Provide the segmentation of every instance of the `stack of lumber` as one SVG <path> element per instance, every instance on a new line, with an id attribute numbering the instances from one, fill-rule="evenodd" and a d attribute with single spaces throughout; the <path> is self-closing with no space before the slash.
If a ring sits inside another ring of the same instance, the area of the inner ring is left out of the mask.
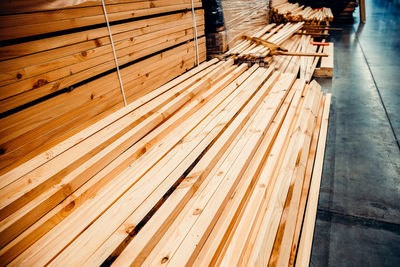
<path id="1" fill-rule="evenodd" d="M 272 18 L 271 16 L 273 22 L 281 23 L 290 22 L 297 22 L 302 21 L 308 24 L 312 24 L 317 25 L 324 24 L 333 20 L 333 14 L 330 8 L 324 8 L 326 7 L 315 9 L 310 8 L 312 7 L 306 7 L 302 4 L 301 6 L 297 3 L 294 4 L 286 2 L 276 6 L 272 7 L 271 12 L 272 10 Z"/>
<path id="2" fill-rule="evenodd" d="M 124 103 L 109 34 L 101 1 L 85 1 L 80 5 L 55 9 L 50 3 L 41 9 L 34 5 L 20 5 L 21 1 L 4 1 L 1 3 L 0 36 L 0 175 L 46 151 L 51 147 L 65 140 L 122 107 Z M 105 7 L 107 11 L 126 98 L 128 104 L 181 74 L 195 65 L 196 51 L 191 0 L 105 0 Z M 194 0 L 195 16 L 200 62 L 205 60 L 204 17 L 201 0 Z M 58 3 L 66 1 L 53 1 Z"/>
<path id="3" fill-rule="evenodd" d="M 0 264 L 27 266 L 60 265 L 83 266 L 104 265 L 165 266 L 204 265 L 248 266 L 272 264 L 306 266 L 309 260 L 325 146 L 330 102 L 330 96 L 323 96 L 319 85 L 314 81 L 308 84 L 294 74 L 283 74 L 271 68 L 233 64 L 233 60 L 221 61 L 215 59 L 204 63 L 162 86 L 138 98 L 131 103 L 26 162 L 2 174 L 0 194 L 1 218 L 1 239 Z"/>
<path id="4" fill-rule="evenodd" d="M 258 28 L 256 32 L 248 38 L 245 38 L 239 42 L 233 47 L 224 54 L 227 56 L 235 56 L 235 57 L 243 60 L 248 59 L 266 58 L 271 52 L 271 48 L 263 45 L 267 42 L 277 46 L 281 45 L 283 43 L 291 37 L 302 28 L 303 23 L 295 23 L 297 24 L 288 23 L 286 24 L 279 24 L 281 25 L 271 24 Z"/>
<path id="5" fill-rule="evenodd" d="M 300 72 L 300 77 L 310 83 L 313 76 L 333 77 L 333 44 L 324 42 L 314 42 L 312 37 L 307 34 L 307 30 L 302 30 L 303 23 L 288 23 L 278 25 L 272 24 L 263 27 L 259 27 L 254 35 L 250 36 L 246 36 L 224 55 L 228 58 L 232 58 L 238 63 L 258 64 L 261 66 L 274 66 L 276 70 L 286 73 L 286 72 L 296 74 Z M 318 64 L 322 56 L 321 65 Z"/>
<path id="6" fill-rule="evenodd" d="M 289 56 L 282 55 L 274 56 L 273 62 L 276 69 L 280 70 L 281 72 L 298 73 L 300 78 L 306 80 L 306 82 L 310 82 L 313 76 L 318 63 L 321 57 L 316 55 L 321 54 L 322 46 L 317 46 L 312 44 L 312 38 L 309 36 L 301 36 L 297 35 L 286 41 L 282 46 L 290 50 L 296 52 L 293 54 L 298 54 L 303 56 Z"/>
<path id="7" fill-rule="evenodd" d="M 324 39 L 320 42 L 314 42 L 312 37 L 308 35 L 298 35 L 292 37 L 282 44 L 282 47 L 286 48 L 291 51 L 295 51 L 292 56 L 278 55 L 273 58 L 273 63 L 276 69 L 282 72 L 299 73 L 299 77 L 309 82 L 311 81 L 312 77 L 333 77 L 334 54 L 333 43 L 326 43 Z M 302 56 L 294 56 L 297 54 Z"/>
<path id="8" fill-rule="evenodd" d="M 222 0 L 222 4 L 225 22 L 226 30 L 227 28 L 228 45 L 231 46 L 235 44 L 237 37 L 243 34 L 243 32 L 247 32 L 252 33 L 252 30 L 259 26 L 266 25 L 269 19 L 268 17 L 269 11 L 267 1 L 263 0 Z"/>

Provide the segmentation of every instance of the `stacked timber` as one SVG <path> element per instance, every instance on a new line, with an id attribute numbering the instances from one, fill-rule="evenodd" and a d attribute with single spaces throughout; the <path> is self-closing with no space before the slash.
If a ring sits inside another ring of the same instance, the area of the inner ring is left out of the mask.
<path id="1" fill-rule="evenodd" d="M 152 1 L 122 0 L 105 0 L 105 8 L 110 25 L 115 52 L 122 79 L 117 76 L 116 64 L 106 18 L 101 1 L 74 1 L 82 4 L 75 6 L 63 6 L 67 1 L 40 1 L 34 4 L 28 1 L 3 1 L 0 5 L 0 106 L 0 174 L 4 174 L 16 166 L 25 163 L 124 106 L 121 82 L 127 103 L 131 103 L 193 67 L 197 61 L 197 53 L 200 62 L 205 60 L 204 15 L 201 0 L 156 0 Z M 197 32 L 198 42 L 193 40 Z"/>
<path id="2" fill-rule="evenodd" d="M 251 36 L 247 37 L 246 36 L 231 49 L 224 54 L 227 56 L 231 56 L 233 55 L 237 58 L 245 59 L 250 58 L 264 58 L 268 56 L 271 51 L 271 47 L 268 46 L 269 43 L 273 46 L 278 46 L 280 45 L 291 37 L 302 28 L 303 23 L 298 23 L 294 24 L 288 23 L 286 25 L 280 24 L 282 25 L 271 24 L 264 26 L 260 28 Z"/>
<path id="3" fill-rule="evenodd" d="M 295 53 L 284 52 L 273 57 L 273 63 L 276 69 L 280 70 L 282 72 L 299 73 L 299 77 L 309 82 L 312 80 L 312 77 L 333 77 L 334 61 L 334 54 L 333 43 L 327 43 L 324 38 L 321 42 L 314 42 L 312 37 L 308 35 L 296 35 L 289 39 L 281 46 Z"/>
<path id="4" fill-rule="evenodd" d="M 333 14 L 330 8 L 324 8 L 313 9 L 310 7 L 302 5 L 301 6 L 297 3 L 294 4 L 286 2 L 272 7 L 271 11 L 272 13 L 272 21 L 278 23 L 293 22 L 297 22 L 302 21 L 308 24 L 315 25 L 324 25 L 328 22 L 333 21 Z"/>
<path id="5" fill-rule="evenodd" d="M 254 29 L 260 26 L 267 25 L 269 18 L 268 19 L 269 10 L 267 0 L 222 0 L 223 11 L 225 20 L 225 25 L 227 29 L 228 42 L 229 46 L 234 45 L 238 37 L 244 33 L 252 34 Z"/>
<path id="6" fill-rule="evenodd" d="M 108 265 L 121 266 L 185 266 L 224 265 L 228 266 L 289 265 L 307 266 L 309 260 L 322 168 L 331 96 L 323 96 L 320 86 L 314 81 L 308 84 L 291 73 L 282 74 L 271 68 L 233 64 L 233 60 L 222 61 L 214 60 L 203 63 L 162 86 L 137 98 L 131 103 L 27 161 L 2 174 L 0 181 L 1 235 L 0 263 L 21 266 L 65 265 L 80 266 Z"/>
<path id="7" fill-rule="evenodd" d="M 238 63 L 257 64 L 263 66 L 274 66 L 276 70 L 286 73 L 286 72 L 295 74 L 300 73 L 300 78 L 310 82 L 313 76 L 333 77 L 333 44 L 322 42 L 314 42 L 312 36 L 307 34 L 307 30 L 303 30 L 303 23 L 288 23 L 278 25 L 272 24 L 258 28 L 255 34 L 251 36 L 243 36 L 242 40 L 235 45 L 232 49 L 225 53 L 227 58 L 232 58 Z M 323 58 L 320 64 L 318 66 L 321 57 Z"/>

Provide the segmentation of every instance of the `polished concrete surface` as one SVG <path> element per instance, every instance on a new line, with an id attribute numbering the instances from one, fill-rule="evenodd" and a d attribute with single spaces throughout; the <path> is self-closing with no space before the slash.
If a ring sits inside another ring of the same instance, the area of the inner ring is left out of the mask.
<path id="1" fill-rule="evenodd" d="M 329 92 L 333 95 L 319 202 L 310 266 L 400 266 L 400 85 L 400 0 L 367 0 L 367 21 L 365 25 L 359 24 L 358 10 L 354 13 L 355 21 L 353 25 L 339 25 L 345 30 L 332 33 L 331 39 L 335 44 L 335 70 L 333 79 L 318 79 L 325 92 Z"/>

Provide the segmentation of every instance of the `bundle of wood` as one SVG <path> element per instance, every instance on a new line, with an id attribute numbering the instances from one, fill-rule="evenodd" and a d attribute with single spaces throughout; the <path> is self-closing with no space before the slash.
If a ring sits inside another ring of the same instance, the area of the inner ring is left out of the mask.
<path id="1" fill-rule="evenodd" d="M 327 22 L 331 22 L 333 20 L 333 16 L 332 12 L 330 8 L 325 8 L 313 9 L 310 7 L 306 7 L 303 5 L 299 6 L 298 2 L 294 4 L 290 3 L 285 3 L 272 7 L 271 11 L 272 13 L 272 21 L 278 23 L 293 22 L 297 22 L 302 21 L 308 24 L 323 24 Z"/>
<path id="2" fill-rule="evenodd" d="M 82 5 L 53 10 L 39 10 L 17 5 L 18 1 L 9 1 L 1 3 L 0 35 L 0 174 L 17 165 L 27 161 L 37 155 L 124 106 L 124 102 L 109 33 L 101 1 L 86 1 Z M 153 90 L 194 66 L 196 59 L 195 30 L 198 35 L 198 51 L 200 61 L 205 60 L 204 16 L 200 0 L 193 0 L 194 14 L 191 13 L 192 4 L 191 0 L 157 0 L 153 1 L 119 0 L 105 0 L 105 6 L 108 16 L 125 95 L 128 103 Z M 193 14 L 197 25 L 196 30 L 193 24 Z"/>
<path id="3" fill-rule="evenodd" d="M 224 55 L 228 58 L 232 58 L 238 63 L 258 64 L 262 66 L 273 66 L 278 70 L 296 74 L 300 72 L 300 77 L 310 83 L 315 70 L 320 76 L 325 76 L 332 77 L 333 71 L 333 53 L 332 44 L 330 49 L 324 49 L 322 45 L 326 45 L 325 40 L 315 43 L 310 35 L 307 34 L 309 30 L 302 30 L 303 23 L 289 23 L 277 25 L 272 24 L 259 28 L 255 34 L 251 36 L 246 36 Z M 321 68 L 317 68 L 320 57 L 324 58 L 320 65 L 324 71 L 320 72 Z"/>
<path id="4" fill-rule="evenodd" d="M 260 26 L 266 25 L 269 19 L 268 16 L 269 11 L 267 3 L 265 0 L 239 0 L 223 0 L 222 3 L 226 29 L 227 29 L 228 43 L 231 46 L 234 42 L 236 37 L 244 32 L 248 32 Z"/>
<path id="5" fill-rule="evenodd" d="M 314 42 L 312 37 L 308 35 L 298 35 L 292 37 L 282 44 L 282 47 L 286 48 L 291 51 L 295 51 L 295 53 L 288 53 L 289 55 L 278 55 L 273 57 L 273 63 L 275 68 L 283 72 L 299 73 L 301 79 L 305 79 L 307 82 L 311 82 L 312 77 L 333 77 L 334 61 L 334 54 L 333 43 L 326 43 L 324 38 L 321 42 Z"/>
<path id="6" fill-rule="evenodd" d="M 264 58 L 269 55 L 271 51 L 270 47 L 263 45 L 263 41 L 278 46 L 280 45 L 292 36 L 302 28 L 303 23 L 302 22 L 294 24 L 290 23 L 277 25 L 275 24 L 271 24 L 262 27 L 257 30 L 250 38 L 246 38 L 237 43 L 233 48 L 226 52 L 226 56 L 231 56 L 233 55 L 239 58 Z"/>
<path id="7" fill-rule="evenodd" d="M 210 265 L 248 266 L 272 264 L 285 265 L 296 263 L 300 266 L 306 266 L 309 259 L 324 152 L 330 104 L 330 97 L 323 96 L 319 85 L 314 81 L 309 84 L 292 74 L 285 74 L 256 66 L 233 65 L 233 61 L 220 62 L 216 59 L 204 63 L 153 91 L 137 99 L 132 103 L 1 176 L 0 202 L 1 210 L 1 238 L 0 263 L 15 266 L 71 265 L 82 266 L 106 265 L 125 266 L 129 265 L 160 266 Z"/>

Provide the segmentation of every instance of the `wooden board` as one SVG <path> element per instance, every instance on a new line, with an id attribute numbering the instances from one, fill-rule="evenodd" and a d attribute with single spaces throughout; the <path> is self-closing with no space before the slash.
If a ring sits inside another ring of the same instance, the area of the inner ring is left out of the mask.
<path id="1" fill-rule="evenodd" d="M 328 57 L 324 58 L 321 59 L 321 62 L 320 67 L 315 69 L 314 74 L 315 77 L 333 77 L 334 67 L 334 43 L 329 43 L 329 46 L 325 46 L 324 49 L 324 53 L 328 54 Z"/>
<path id="2" fill-rule="evenodd" d="M 0 39 L 1 41 L 25 37 L 49 33 L 78 28 L 105 23 L 105 18 L 100 5 L 96 7 L 82 7 L 77 13 L 78 17 L 56 20 L 48 18 L 52 18 L 52 14 L 45 15 L 42 23 L 37 23 L 18 26 L 14 26 L 5 28 L 0 32 Z M 191 5 L 189 0 L 181 0 L 185 3 L 179 3 L 175 4 L 175 2 L 179 2 L 179 0 L 165 0 L 173 3 L 166 6 L 155 6 L 151 1 L 145 1 L 132 4 L 121 4 L 123 5 L 129 5 L 128 8 L 120 7 L 117 5 L 110 6 L 112 7 L 116 6 L 118 11 L 114 13 L 110 13 L 108 16 L 111 22 L 121 20 L 137 18 L 152 15 L 166 13 L 181 10 L 191 9 Z M 86 9 L 96 9 L 95 14 L 86 16 L 80 16 L 81 12 L 85 12 Z M 202 6 L 201 2 L 194 2 L 194 7 L 198 8 Z M 51 12 L 55 12 L 56 16 L 61 13 L 57 11 L 48 11 Z M 29 15 L 26 21 L 30 22 L 31 20 Z M 134 6 L 140 5 L 138 9 Z M 157 2 L 163 2 L 162 1 L 155 1 Z M 129 7 L 129 6 L 134 5 L 133 7 Z"/>
<path id="3" fill-rule="evenodd" d="M 94 115 L 98 115 L 115 105 L 121 104 L 122 99 L 117 78 L 115 72 L 106 76 L 84 85 L 67 94 L 60 95 L 32 107 L 0 120 L 2 126 L 1 141 L 4 154 L 0 165 L 4 167 L 33 151 L 35 148 L 39 148 L 48 142 L 53 141 L 60 137 L 60 134 L 64 134 L 72 129 L 71 125 L 79 126 L 76 120 L 86 121 Z M 193 53 L 193 43 L 187 43 L 147 59 L 142 62 L 147 66 L 142 66 L 141 62 L 130 66 L 122 71 L 123 77 L 130 77 L 135 80 L 125 79 L 126 84 L 125 87 L 127 96 L 129 102 L 141 96 L 136 93 L 145 88 L 152 90 L 178 75 L 172 72 L 151 72 L 151 69 L 167 68 L 170 63 L 176 61 L 176 57 L 183 57 L 186 53 L 188 60 L 194 60 Z M 204 42 L 204 38 L 199 39 L 200 47 L 204 47 L 201 51 L 205 51 Z M 177 62 L 181 65 L 179 74 L 185 71 L 188 67 Z M 153 82 L 156 78 L 156 83 L 150 82 L 152 76 Z M 18 150 L 21 146 L 26 147 L 22 150 Z M 106 108 L 102 107 L 100 103 L 106 106 Z M 28 144 L 32 142 L 37 145 Z M 61 126 L 60 122 L 65 122 Z M 55 131 L 60 133 L 55 135 Z"/>
<path id="4" fill-rule="evenodd" d="M 123 74 L 133 83 L 129 93 L 130 106 L 122 107 L 121 100 L 114 110 L 93 122 L 86 124 L 82 122 L 61 140 L 15 166 L 4 169 L 0 186 L 0 263 L 12 265 L 112 265 L 148 265 L 152 266 L 209 265 L 243 266 L 290 265 L 296 262 L 308 263 L 316 205 L 326 137 L 329 111 L 329 96 L 325 102 L 320 87 L 314 80 L 308 84 L 291 73 L 281 73 L 273 67 L 266 69 L 255 64 L 249 69 L 247 64 L 235 65 L 233 60 L 207 62 L 166 84 L 154 89 L 161 77 L 169 78 L 169 70 L 175 74 L 187 68 L 175 60 L 179 56 L 188 67 L 194 64 L 193 43 L 189 42 L 165 52 L 164 56 L 151 58 L 143 65 L 132 65 L 131 70 Z M 101 93 L 120 97 L 118 85 Z M 131 77 L 133 70 L 150 74 L 142 78 Z M 288 67 L 290 62 L 281 59 L 279 65 Z M 289 44 L 299 50 L 299 41 Z M 77 112 L 64 119 L 81 115 Z M 149 70 L 140 70 L 148 65 Z"/>

